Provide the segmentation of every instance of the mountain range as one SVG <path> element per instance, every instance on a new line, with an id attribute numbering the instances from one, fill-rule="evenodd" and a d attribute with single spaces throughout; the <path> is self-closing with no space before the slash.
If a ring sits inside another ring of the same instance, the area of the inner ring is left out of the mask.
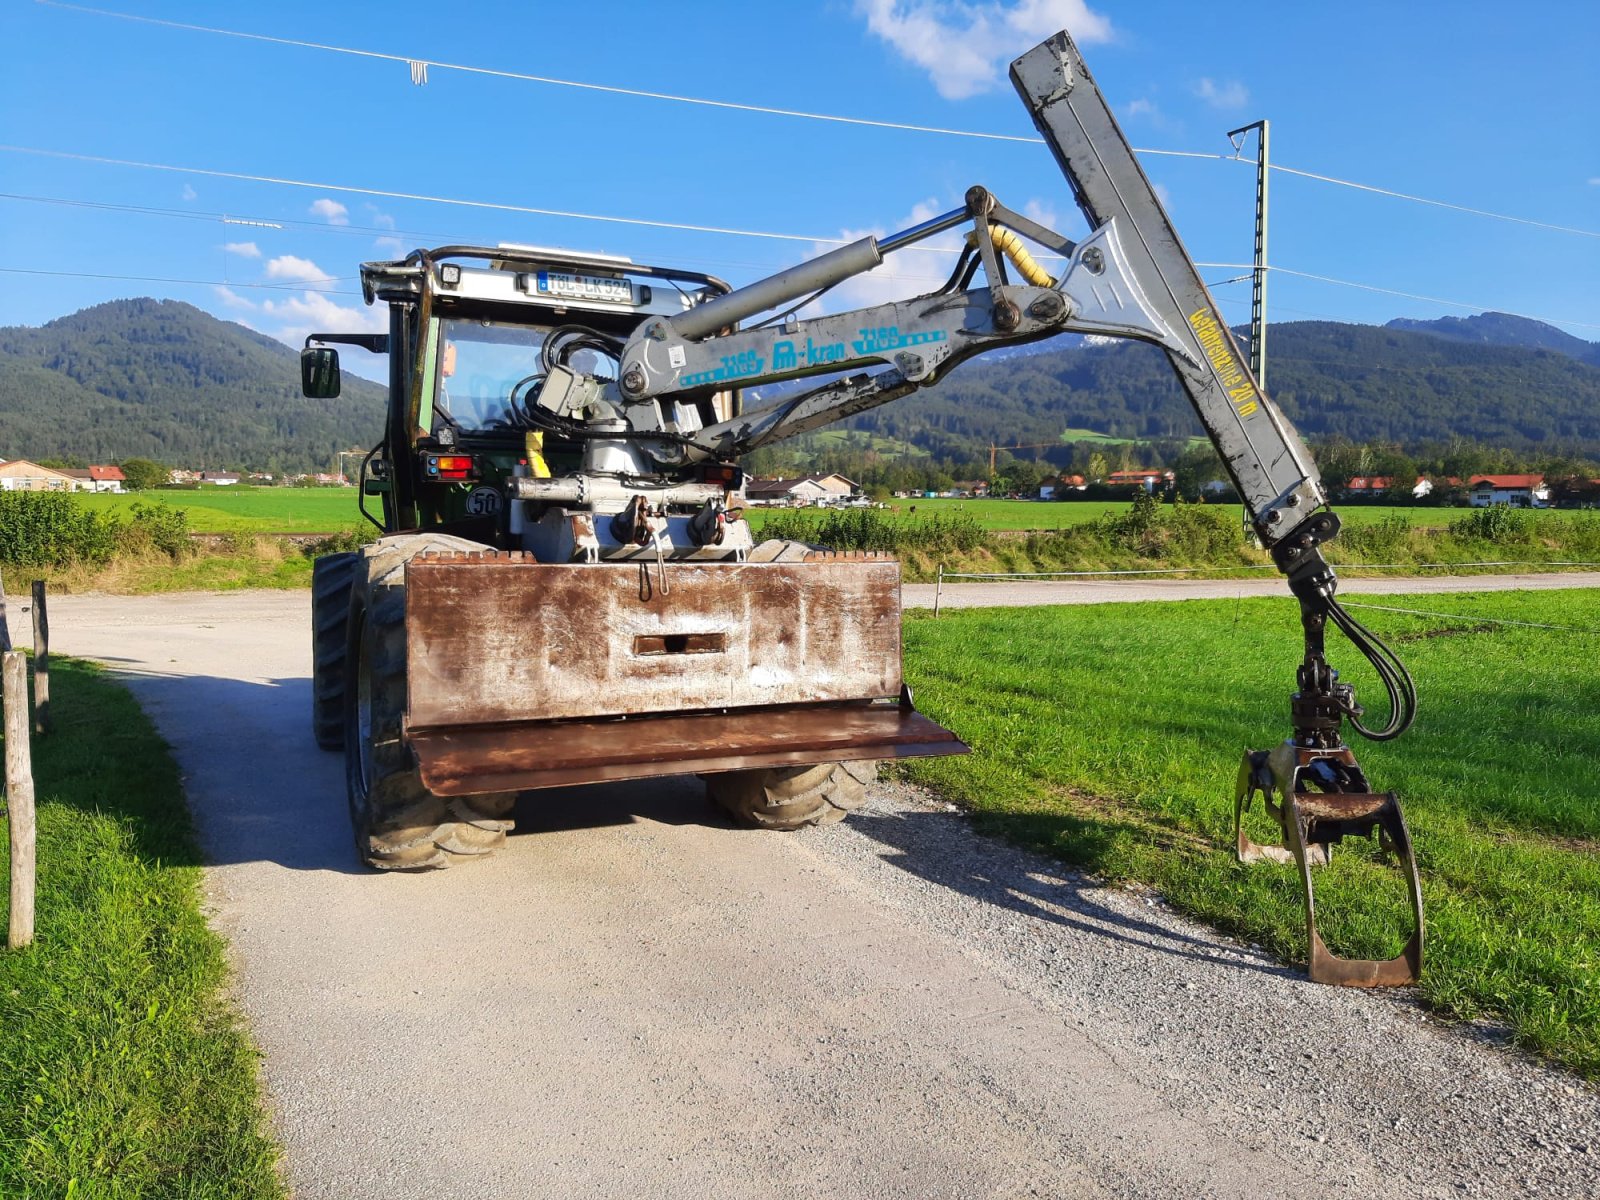
<path id="1" fill-rule="evenodd" d="M 300 394 L 298 355 L 281 342 L 178 301 L 142 298 L 106 302 L 36 327 L 0 327 L 0 457 L 75 459 L 94 464 L 142 456 L 169 465 L 200 469 L 329 470 L 335 452 L 373 444 L 381 431 L 384 388 L 345 372 L 342 396 L 332 401 L 308 400 Z"/>
<path id="2" fill-rule="evenodd" d="M 181 302 L 146 298 L 108 302 L 36 327 L 0 327 L 0 456 L 105 462 L 141 456 L 174 466 L 271 470 L 327 469 L 335 451 L 371 444 L 380 434 L 384 388 L 346 372 L 343 395 L 335 401 L 309 401 L 300 395 L 297 354 L 280 342 Z M 1490 313 L 1431 321 L 1396 320 L 1383 327 L 1314 321 L 1270 326 L 1268 388 L 1306 437 L 1342 434 L 1357 442 L 1396 442 L 1407 449 L 1457 438 L 1532 453 L 1600 455 L 1600 347 L 1528 318 Z M 849 425 L 950 457 L 987 456 L 987 446 L 1054 441 L 1067 429 L 1085 429 L 1120 438 L 1186 437 L 1202 431 L 1162 353 L 1151 346 L 1067 336 L 960 366 L 941 386 L 850 419 Z"/>
<path id="3" fill-rule="evenodd" d="M 1341 435 L 1358 442 L 1392 442 L 1408 448 L 1460 439 L 1524 452 L 1600 456 L 1600 347 L 1533 320 L 1487 313 L 1478 319 L 1393 323 L 1385 327 L 1316 321 L 1270 325 L 1267 389 L 1307 438 Z M 1066 336 L 1036 345 L 1034 353 L 997 361 L 981 358 L 963 365 L 940 387 L 851 418 L 851 426 L 950 456 L 971 443 L 1013 445 L 1050 441 L 1066 429 L 1085 429 L 1121 438 L 1187 437 L 1203 432 L 1162 351 L 1143 344 Z"/>

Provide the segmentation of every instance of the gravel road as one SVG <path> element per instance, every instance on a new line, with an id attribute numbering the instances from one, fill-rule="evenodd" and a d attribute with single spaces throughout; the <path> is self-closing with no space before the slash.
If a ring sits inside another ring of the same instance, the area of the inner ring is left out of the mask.
<path id="1" fill-rule="evenodd" d="M 1594 1090 L 1506 1050 L 1494 1030 L 1440 1028 L 1402 995 L 1327 989 L 1175 916 L 1153 897 L 1100 887 L 1049 862 L 976 837 L 961 816 L 906 788 L 879 786 L 868 809 L 844 824 L 791 836 L 730 829 L 710 814 L 690 780 L 530 794 L 519 805 L 517 835 L 496 859 L 422 877 L 357 871 L 344 815 L 339 760 L 314 748 L 308 729 L 308 596 L 301 592 L 127 598 L 62 596 L 51 601 L 53 649 L 104 660 L 123 673 L 178 754 L 207 854 L 212 921 L 231 941 L 240 999 L 255 1032 L 288 1174 L 298 1197 L 1039 1197 L 1124 1196 L 1592 1197 L 1600 1194 L 1600 1110 Z"/>

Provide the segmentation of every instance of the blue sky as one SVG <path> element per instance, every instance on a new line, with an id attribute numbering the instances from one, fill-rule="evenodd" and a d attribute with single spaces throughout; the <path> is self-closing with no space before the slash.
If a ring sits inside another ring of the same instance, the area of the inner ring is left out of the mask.
<path id="1" fill-rule="evenodd" d="M 829 0 L 807 5 L 707 2 L 228 3 L 105 0 L 103 10 L 429 61 L 426 84 L 414 85 L 406 62 L 134 22 L 34 0 L 0 0 L 7 68 L 0 84 L 0 142 L 11 147 L 388 192 L 778 235 L 762 237 L 523 213 L 0 150 L 0 324 L 38 324 L 88 304 L 136 294 L 174 297 L 294 342 L 310 329 L 377 328 L 357 294 L 356 263 L 443 241 L 516 242 L 602 251 L 747 282 L 866 231 L 889 232 L 958 204 L 973 182 L 1077 238 L 1084 227 L 1049 153 L 1039 145 L 781 116 L 451 70 L 444 63 L 741 104 L 1023 137 L 1035 133 L 1005 74 L 1006 63 L 1058 27 L 1069 27 L 1136 147 L 1228 154 L 1227 129 L 1269 117 L 1274 163 L 1569 230 L 1459 212 L 1274 172 L 1270 318 L 1378 321 L 1499 309 L 1543 318 L 1580 337 L 1600 341 L 1600 5 L 1571 1 L 1208 5 L 1152 0 Z M 1144 162 L 1197 261 L 1242 264 L 1251 255 L 1254 168 L 1231 161 L 1148 156 Z M 951 259 L 938 251 L 899 257 L 837 298 L 845 304 L 913 295 L 941 281 Z M 1230 321 L 1248 318 L 1249 286 L 1235 281 L 1215 288 Z M 1291 275 L 1290 270 L 1436 299 L 1414 299 Z M 1241 274 L 1218 266 L 1201 272 L 1211 282 Z"/>

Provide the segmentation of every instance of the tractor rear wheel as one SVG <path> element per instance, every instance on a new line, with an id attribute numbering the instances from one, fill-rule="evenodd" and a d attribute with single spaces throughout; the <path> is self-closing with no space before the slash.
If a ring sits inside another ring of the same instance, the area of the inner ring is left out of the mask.
<path id="1" fill-rule="evenodd" d="M 484 855 L 504 846 L 516 793 L 502 793 L 442 798 L 427 789 L 401 729 L 406 705 L 405 568 L 410 559 L 428 551 L 481 551 L 483 545 L 448 535 L 425 533 L 384 538 L 364 551 L 356 571 L 347 626 L 344 738 L 349 809 L 358 852 L 367 865 L 382 869 L 427 869 L 444 867 L 461 858 Z"/>
<path id="2" fill-rule="evenodd" d="M 705 776 L 708 798 L 739 825 L 787 831 L 837 821 L 866 802 L 865 785 L 875 777 L 877 764 L 873 761 L 856 761 L 805 766 L 744 770 Z"/>
<path id="3" fill-rule="evenodd" d="M 350 594 L 359 556 L 352 551 L 322 556 L 315 561 L 313 577 L 313 643 L 312 722 L 316 743 L 324 750 L 341 750 L 344 743 L 345 660 L 347 645 L 347 624 L 351 605 Z"/>

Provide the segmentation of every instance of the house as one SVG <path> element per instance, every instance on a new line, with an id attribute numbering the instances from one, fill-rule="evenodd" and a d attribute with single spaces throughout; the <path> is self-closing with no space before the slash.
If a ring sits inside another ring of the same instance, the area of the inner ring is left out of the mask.
<path id="1" fill-rule="evenodd" d="M 957 495 L 973 498 L 987 497 L 989 490 L 989 485 L 987 481 L 981 480 L 959 481 L 954 485 L 954 490 Z"/>
<path id="2" fill-rule="evenodd" d="M 76 472 L 45 467 L 26 460 L 12 460 L 0 464 L 0 490 L 11 491 L 69 491 L 88 490 L 87 472 Z M 77 475 L 86 476 L 81 481 Z"/>
<path id="3" fill-rule="evenodd" d="M 108 492 L 120 494 L 125 492 L 126 477 L 120 467 L 113 465 L 91 465 L 87 470 L 91 486 L 89 490 L 97 492 Z"/>
<path id="4" fill-rule="evenodd" d="M 1534 474 L 1472 476 L 1470 483 L 1469 504 L 1474 507 L 1488 507 L 1498 505 L 1523 508 L 1548 507 L 1550 500 L 1550 490 L 1542 475 Z"/>
<path id="5" fill-rule="evenodd" d="M 810 475 L 793 479 L 748 479 L 744 488 L 748 503 L 784 506 L 799 506 L 842 502 L 852 498 L 858 486 L 841 474 Z"/>
<path id="6" fill-rule="evenodd" d="M 211 484 L 219 486 L 226 486 L 238 484 L 241 477 L 238 473 L 219 471 L 202 471 L 199 476 L 199 482 L 206 484 Z"/>
<path id="7" fill-rule="evenodd" d="M 1394 477 L 1372 476 L 1355 476 L 1348 481 L 1344 490 L 1345 498 L 1354 500 L 1365 499 L 1374 500 L 1391 491 L 1395 483 Z M 1431 493 L 1435 485 L 1433 481 L 1424 476 L 1418 475 L 1410 490 L 1413 498 L 1420 499 Z"/>
<path id="8" fill-rule="evenodd" d="M 1105 480 L 1106 486 L 1117 487 L 1139 487 L 1149 492 L 1168 486 L 1174 478 L 1173 472 L 1154 469 L 1136 469 L 1109 473 Z"/>

